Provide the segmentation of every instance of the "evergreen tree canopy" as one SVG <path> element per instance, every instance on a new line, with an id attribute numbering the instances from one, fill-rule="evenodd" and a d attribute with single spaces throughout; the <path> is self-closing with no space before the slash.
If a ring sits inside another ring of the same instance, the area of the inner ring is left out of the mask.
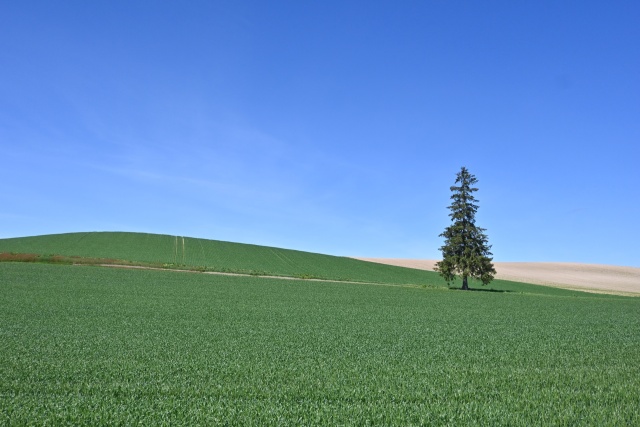
<path id="1" fill-rule="evenodd" d="M 453 193 L 451 197 L 452 202 L 449 208 L 451 212 L 452 225 L 448 226 L 440 236 L 445 238 L 445 244 L 440 248 L 444 258 L 436 264 L 436 270 L 450 285 L 457 277 L 461 277 L 463 282 L 462 289 L 468 290 L 468 277 L 479 279 L 485 286 L 493 279 L 496 272 L 492 263 L 492 255 L 485 230 L 475 225 L 475 215 L 478 209 L 477 201 L 473 195 L 478 189 L 473 186 L 478 180 L 463 166 L 454 182 L 460 186 L 451 186 L 450 189 Z"/>

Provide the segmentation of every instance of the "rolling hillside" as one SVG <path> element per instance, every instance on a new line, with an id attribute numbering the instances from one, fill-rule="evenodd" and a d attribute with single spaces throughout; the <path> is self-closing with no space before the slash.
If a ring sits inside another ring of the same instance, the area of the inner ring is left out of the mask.
<path id="1" fill-rule="evenodd" d="M 81 232 L 16 238 L 0 239 L 0 260 L 11 260 L 11 254 L 35 254 L 47 263 L 53 256 L 78 257 L 64 261 L 95 264 L 127 264 L 174 269 L 184 269 L 213 272 L 311 279 L 317 279 L 403 285 L 415 285 L 433 287 L 446 287 L 446 283 L 437 273 L 412 265 L 392 265 L 346 257 L 341 257 L 279 248 L 178 236 L 124 232 Z M 472 281 L 471 287 L 491 291 L 499 291 L 553 294 L 581 294 L 563 289 L 554 289 L 504 277 L 504 280 L 495 280 L 486 288 Z"/>
<path id="2" fill-rule="evenodd" d="M 535 262 L 493 262 L 497 271 L 496 278 L 498 279 L 536 284 L 592 292 L 598 292 L 628 295 L 640 295 L 640 268 L 608 265 L 571 263 Z M 437 261 L 433 260 L 399 259 L 366 258 L 355 258 L 362 260 L 390 265 L 433 271 Z"/>
<path id="3" fill-rule="evenodd" d="M 181 237 L 131 233 L 77 233 L 0 240 L 0 260 L 12 261 L 10 252 L 43 256 L 22 259 L 41 262 L 0 262 L 0 425 L 348 425 L 363 419 L 379 425 L 638 425 L 640 299 L 582 292 L 497 280 L 477 293 L 448 290 L 436 273 L 305 252 Z M 176 267 L 194 270 L 205 265 L 223 271 L 263 272 L 281 276 L 314 275 L 372 282 L 377 284 L 299 280 L 267 277 L 175 272 Z M 168 265 L 168 269 L 132 269 L 69 265 L 68 260 L 106 262 L 112 260 L 133 261 L 145 266 Z M 65 258 L 59 265 L 52 254 L 85 258 Z"/>
<path id="4" fill-rule="evenodd" d="M 425 284 L 444 287 L 444 283 L 436 273 L 414 269 L 371 263 L 353 259 L 278 248 L 177 236 L 120 232 L 84 232 L 4 239 L 0 239 L 0 253 L 11 253 L 71 256 L 129 261 L 170 267 L 181 266 L 192 268 L 205 268 L 211 271 L 266 275 L 402 284 Z"/>

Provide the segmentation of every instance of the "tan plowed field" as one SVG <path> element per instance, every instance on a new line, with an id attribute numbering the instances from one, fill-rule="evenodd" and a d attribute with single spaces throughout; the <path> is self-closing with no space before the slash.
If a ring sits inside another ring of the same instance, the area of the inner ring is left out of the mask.
<path id="1" fill-rule="evenodd" d="M 640 295 L 640 268 L 593 264 L 538 262 L 494 262 L 497 273 L 496 278 L 507 280 L 595 292 L 630 295 Z M 356 258 L 360 260 L 433 271 L 436 261 L 432 260 L 371 258 Z"/>

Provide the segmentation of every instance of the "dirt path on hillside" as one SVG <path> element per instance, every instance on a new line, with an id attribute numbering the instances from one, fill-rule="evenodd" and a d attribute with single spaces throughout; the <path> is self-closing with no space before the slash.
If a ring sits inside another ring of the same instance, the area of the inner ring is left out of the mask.
<path id="1" fill-rule="evenodd" d="M 592 264 L 536 262 L 494 262 L 497 273 L 496 278 L 500 279 L 579 290 L 617 294 L 634 295 L 640 295 L 640 268 Z M 433 260 L 400 259 L 368 258 L 355 258 L 360 260 L 426 270 L 433 270 L 437 261 Z"/>
<path id="2" fill-rule="evenodd" d="M 420 287 L 420 285 L 414 284 L 404 284 L 382 283 L 359 281 L 337 280 L 313 278 L 304 278 L 285 276 L 259 275 L 251 274 L 236 273 L 209 271 L 203 271 L 184 269 L 175 269 L 134 265 L 112 264 L 96 264 L 97 266 L 102 267 L 146 270 L 169 271 L 175 272 L 192 273 L 215 275 L 228 276 L 251 277 L 271 279 L 291 280 L 335 283 L 358 284 L 385 286 L 410 287 Z M 81 266 L 85 264 L 73 264 Z"/>

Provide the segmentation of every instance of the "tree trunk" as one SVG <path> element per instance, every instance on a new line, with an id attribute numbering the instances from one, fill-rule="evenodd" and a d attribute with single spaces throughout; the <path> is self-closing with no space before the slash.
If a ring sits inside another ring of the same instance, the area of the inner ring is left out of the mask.
<path id="1" fill-rule="evenodd" d="M 462 290 L 469 290 L 467 278 L 467 276 L 463 276 L 463 279 Z"/>

